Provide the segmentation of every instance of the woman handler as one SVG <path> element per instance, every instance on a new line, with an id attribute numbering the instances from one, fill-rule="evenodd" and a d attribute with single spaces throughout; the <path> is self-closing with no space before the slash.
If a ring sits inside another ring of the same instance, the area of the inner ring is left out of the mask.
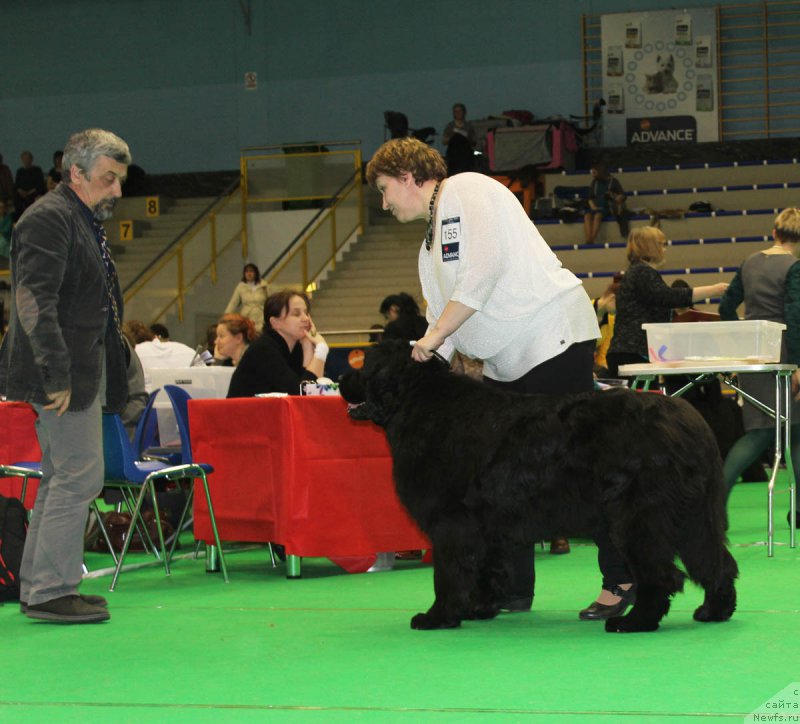
<path id="1" fill-rule="evenodd" d="M 449 358 L 456 351 L 484 362 L 484 382 L 499 388 L 522 393 L 561 394 L 593 390 L 593 352 L 599 330 L 594 309 L 579 279 L 563 267 L 509 189 L 487 176 L 469 172 L 446 178 L 446 165 L 438 152 L 414 138 L 400 138 L 383 143 L 366 168 L 367 181 L 383 195 L 383 207 L 403 223 L 419 219 L 427 221 L 426 236 L 419 255 L 419 274 L 427 305 L 428 332 L 416 342 L 411 354 L 416 361 L 425 362 L 437 350 Z M 622 614 L 632 598 L 630 574 L 606 541 L 597 540 L 606 557 L 603 591 L 597 601 L 580 613 L 582 618 L 608 618 Z M 508 553 L 513 573 L 503 609 L 514 611 L 528 610 L 532 604 L 534 576 L 534 549 L 532 545 Z"/>

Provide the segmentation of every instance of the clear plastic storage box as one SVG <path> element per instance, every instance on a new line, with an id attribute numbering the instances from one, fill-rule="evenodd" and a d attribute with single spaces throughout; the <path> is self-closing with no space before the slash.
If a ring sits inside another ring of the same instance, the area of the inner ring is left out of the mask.
<path id="1" fill-rule="evenodd" d="M 740 320 L 742 321 L 642 324 L 647 336 L 649 360 L 653 363 L 673 362 L 677 363 L 735 361 L 750 364 L 776 363 L 780 361 L 782 333 L 786 328 L 785 324 L 760 320 Z"/>

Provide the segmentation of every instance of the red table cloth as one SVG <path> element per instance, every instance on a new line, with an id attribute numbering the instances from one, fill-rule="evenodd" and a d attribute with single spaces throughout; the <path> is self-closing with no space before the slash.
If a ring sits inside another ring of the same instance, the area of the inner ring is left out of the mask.
<path id="1" fill-rule="evenodd" d="M 12 464 L 20 462 L 33 462 L 41 460 L 41 452 L 35 430 L 36 413 L 28 403 L 18 402 L 0 402 L 0 464 Z M 9 497 L 19 497 L 22 487 L 22 478 L 0 478 L 0 494 Z M 29 478 L 26 494 L 25 507 L 29 509 L 33 507 L 39 482 L 37 478 Z"/>
<path id="2" fill-rule="evenodd" d="M 214 465 L 215 471 L 208 479 L 221 540 L 231 541 L 274 542 L 285 545 L 287 554 L 303 556 L 356 556 L 386 551 L 429 548 L 429 543 L 397 500 L 391 470 L 391 458 L 383 431 L 371 423 L 353 421 L 346 415 L 346 404 L 340 397 L 279 397 L 189 401 L 189 412 L 193 460 Z M 210 543 L 214 541 L 202 489 L 198 487 L 194 502 L 194 530 L 196 538 Z"/>

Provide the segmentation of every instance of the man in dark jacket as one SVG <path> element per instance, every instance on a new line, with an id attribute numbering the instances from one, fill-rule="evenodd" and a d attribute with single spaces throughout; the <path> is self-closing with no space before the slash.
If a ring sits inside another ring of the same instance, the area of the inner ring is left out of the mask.
<path id="1" fill-rule="evenodd" d="M 103 597 L 78 595 L 83 555 L 83 536 L 89 505 L 103 488 L 102 408 L 118 413 L 127 398 L 126 353 L 121 336 L 122 297 L 101 221 L 110 217 L 132 158 L 126 142 L 106 130 L 90 129 L 71 136 L 64 151 L 62 183 L 27 210 L 14 229 L 11 245 L 12 302 L 9 329 L 0 349 L 0 395 L 32 403 L 37 414 L 37 433 L 42 451 L 42 477 L 33 511 L 21 565 L 21 610 L 31 618 L 64 623 L 86 623 L 110 618 Z"/>

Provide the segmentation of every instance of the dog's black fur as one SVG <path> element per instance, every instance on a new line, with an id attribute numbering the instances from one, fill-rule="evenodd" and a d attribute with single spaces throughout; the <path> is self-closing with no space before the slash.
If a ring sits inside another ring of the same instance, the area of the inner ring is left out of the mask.
<path id="1" fill-rule="evenodd" d="M 457 627 L 463 619 L 488 619 L 497 615 L 507 581 L 505 552 L 554 535 L 592 534 L 600 515 L 638 585 L 635 604 L 627 615 L 606 621 L 607 632 L 652 631 L 669 610 L 671 597 L 683 588 L 685 574 L 676 567 L 675 558 L 680 556 L 689 578 L 705 588 L 705 601 L 693 614 L 697 621 L 726 621 L 735 610 L 737 565 L 726 547 L 726 517 L 720 459 L 714 436 L 698 413 L 683 400 L 622 390 L 558 396 L 510 394 L 450 372 L 437 360 L 422 364 L 412 361 L 408 344 L 391 341 L 368 350 L 364 368 L 343 378 L 340 389 L 345 399 L 359 406 L 350 408 L 353 419 L 368 419 L 385 428 L 393 459 L 393 468 L 398 497 L 433 544 L 435 601 L 428 611 L 412 617 L 411 628 L 430 629 Z"/>

